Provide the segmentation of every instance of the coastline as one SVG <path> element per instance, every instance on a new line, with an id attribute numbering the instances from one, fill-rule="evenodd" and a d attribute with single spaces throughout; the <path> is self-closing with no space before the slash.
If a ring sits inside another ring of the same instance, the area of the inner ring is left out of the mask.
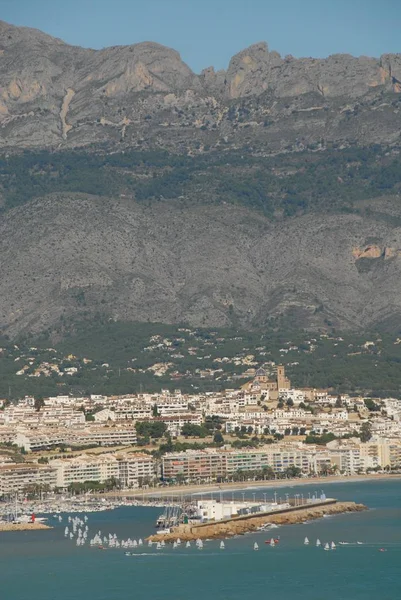
<path id="1" fill-rule="evenodd" d="M 133 496 L 137 498 L 186 496 L 187 495 L 218 492 L 265 488 L 277 489 L 285 487 L 294 487 L 310 485 L 319 485 L 336 484 L 376 481 L 398 480 L 401 479 L 401 474 L 386 474 L 382 475 L 370 475 L 340 476 L 313 477 L 293 479 L 278 480 L 254 481 L 214 484 L 185 485 L 162 488 L 158 487 L 144 490 L 121 491 L 117 494 L 111 491 L 109 495 Z"/>

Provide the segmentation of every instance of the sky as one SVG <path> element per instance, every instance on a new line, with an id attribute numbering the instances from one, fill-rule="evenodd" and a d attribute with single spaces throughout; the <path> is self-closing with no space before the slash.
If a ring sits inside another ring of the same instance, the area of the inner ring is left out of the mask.
<path id="1" fill-rule="evenodd" d="M 196 72 L 212 65 L 217 69 L 226 68 L 232 56 L 249 45 L 265 40 L 271 48 L 283 55 L 323 57 L 336 53 L 347 53 L 355 55 L 379 56 L 384 53 L 401 53 L 401 0 L 0 0 L 0 19 L 13 24 L 37 28 L 68 43 L 96 49 L 113 45 L 125 45 L 146 41 L 153 41 L 176 49 L 187 64 Z"/>

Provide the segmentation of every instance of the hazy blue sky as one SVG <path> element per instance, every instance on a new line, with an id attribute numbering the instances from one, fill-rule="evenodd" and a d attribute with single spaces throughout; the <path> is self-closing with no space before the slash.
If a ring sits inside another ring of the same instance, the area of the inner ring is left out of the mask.
<path id="1" fill-rule="evenodd" d="M 16 24 L 38 28 L 69 43 L 93 48 L 151 40 L 174 48 L 180 52 L 183 59 L 197 72 L 210 65 L 226 69 L 231 56 L 248 45 L 263 40 L 268 42 L 269 46 L 284 55 L 323 57 L 333 53 L 343 52 L 376 56 L 388 52 L 401 52 L 401 0 L 0 0 L 0 19 Z"/>

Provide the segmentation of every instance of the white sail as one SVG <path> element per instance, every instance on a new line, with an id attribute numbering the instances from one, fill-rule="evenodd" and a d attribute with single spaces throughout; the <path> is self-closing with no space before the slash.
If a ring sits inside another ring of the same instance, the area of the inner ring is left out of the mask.
<path id="1" fill-rule="evenodd" d="M 258 544 L 256 541 L 254 544 L 254 549 L 256 552 L 259 548 Z"/>
<path id="2" fill-rule="evenodd" d="M 304 545 L 308 545 L 309 544 L 309 540 L 308 537 L 305 537 L 304 541 Z"/>
<path id="3" fill-rule="evenodd" d="M 328 543 L 326 543 L 324 547 L 324 550 L 330 550 L 330 547 Z"/>
<path id="4" fill-rule="evenodd" d="M 274 538 L 271 538 L 270 543 L 270 544 L 273 548 L 275 546 L 275 542 Z"/>
<path id="5" fill-rule="evenodd" d="M 316 545 L 317 547 L 321 546 L 321 542 L 320 539 L 317 539 L 316 541 Z"/>
<path id="6" fill-rule="evenodd" d="M 332 550 L 336 549 L 336 545 L 333 540 L 331 543 L 331 548 Z"/>
<path id="7" fill-rule="evenodd" d="M 220 549 L 223 549 L 221 550 L 225 549 L 225 546 L 224 541 L 221 541 L 220 545 Z"/>
<path id="8" fill-rule="evenodd" d="M 186 547 L 189 548 L 191 546 L 190 541 L 187 541 L 186 543 Z"/>

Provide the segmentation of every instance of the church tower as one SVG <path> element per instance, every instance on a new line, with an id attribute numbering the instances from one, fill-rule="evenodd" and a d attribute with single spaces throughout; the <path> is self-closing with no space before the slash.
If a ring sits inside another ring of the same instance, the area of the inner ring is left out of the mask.
<path id="1" fill-rule="evenodd" d="M 290 381 L 285 375 L 285 366 L 281 365 L 277 367 L 277 386 L 278 390 L 283 389 L 290 389 L 291 385 Z"/>

